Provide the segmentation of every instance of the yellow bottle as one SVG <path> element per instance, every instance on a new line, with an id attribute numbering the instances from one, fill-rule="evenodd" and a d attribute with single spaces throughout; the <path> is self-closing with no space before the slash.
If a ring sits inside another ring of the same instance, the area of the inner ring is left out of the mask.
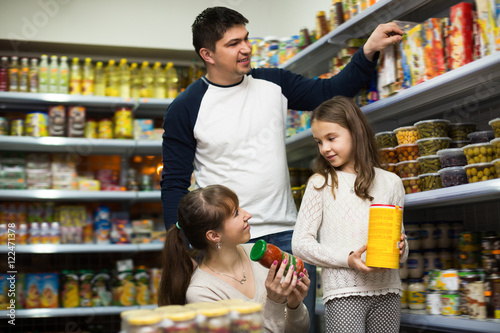
<path id="1" fill-rule="evenodd" d="M 107 67 L 105 69 L 105 82 L 106 86 L 105 93 L 106 96 L 110 96 L 117 97 L 119 92 L 118 77 L 116 68 L 114 60 L 109 60 Z"/>
<path id="2" fill-rule="evenodd" d="M 58 93 L 59 91 L 59 74 L 58 57 L 54 55 L 50 57 L 49 72 L 49 92 L 52 93 Z"/>
<path id="3" fill-rule="evenodd" d="M 94 95 L 99 96 L 105 96 L 106 94 L 105 92 L 106 88 L 105 77 L 105 73 L 102 62 L 97 62 L 96 65 L 94 72 Z"/>
<path id="4" fill-rule="evenodd" d="M 22 92 L 28 92 L 29 90 L 29 65 L 28 58 L 24 57 L 22 58 L 21 59 L 21 64 L 19 70 L 19 91 Z"/>
<path id="5" fill-rule="evenodd" d="M 153 97 L 155 98 L 159 98 L 163 99 L 166 98 L 166 81 L 165 72 L 162 67 L 160 62 L 155 62 L 153 69 L 154 77 L 154 82 Z"/>
<path id="6" fill-rule="evenodd" d="M 130 71 L 129 66 L 126 59 L 122 58 L 120 61 L 118 68 L 119 76 L 119 96 L 123 98 L 130 98 Z"/>
<path id="7" fill-rule="evenodd" d="M 130 67 L 130 96 L 133 98 L 140 98 L 141 82 L 140 72 L 137 63 L 132 63 Z"/>
<path id="8" fill-rule="evenodd" d="M 177 97 L 178 93 L 178 77 L 177 72 L 172 62 L 168 62 L 166 66 L 165 66 L 166 88 L 166 97 L 172 99 Z"/>
<path id="9" fill-rule="evenodd" d="M 79 62 L 79 58 L 75 57 L 72 60 L 70 76 L 70 84 L 69 93 L 72 95 L 81 95 L 82 89 L 82 74 Z M 62 81 L 61 83 L 61 90 L 62 88 Z"/>
<path id="10" fill-rule="evenodd" d="M 153 77 L 153 73 L 150 67 L 149 66 L 149 62 L 145 61 L 142 63 L 141 70 L 141 81 L 142 83 L 141 88 L 140 97 L 145 98 L 147 98 L 152 97 L 153 83 L 154 78 Z"/>
<path id="11" fill-rule="evenodd" d="M 86 58 L 83 66 L 82 75 L 82 95 L 94 95 L 94 80 L 95 78 L 94 69 L 91 58 Z"/>
<path id="12" fill-rule="evenodd" d="M 49 91 L 48 86 L 49 79 L 49 75 L 48 66 L 49 68 L 48 60 L 48 56 L 44 54 L 41 57 L 39 69 L 39 74 L 38 91 L 41 93 L 46 93 Z"/>

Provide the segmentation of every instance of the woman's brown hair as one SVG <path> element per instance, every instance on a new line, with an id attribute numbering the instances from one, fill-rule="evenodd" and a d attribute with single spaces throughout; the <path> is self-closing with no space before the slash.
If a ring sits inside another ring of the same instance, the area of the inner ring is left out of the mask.
<path id="1" fill-rule="evenodd" d="M 177 304 L 183 305 L 186 301 L 186 294 L 194 268 L 194 260 L 205 251 L 209 245 L 206 234 L 210 230 L 218 231 L 222 229 L 225 221 L 234 213 L 235 208 L 239 208 L 239 202 L 235 193 L 228 188 L 221 185 L 212 185 L 194 190 L 185 195 L 178 205 L 178 223 L 180 230 L 175 224 L 167 232 L 162 255 L 162 273 L 158 293 L 158 306 Z M 190 243 L 189 249 L 186 241 Z"/>
<path id="2" fill-rule="evenodd" d="M 380 165 L 374 133 L 367 119 L 361 110 L 352 99 L 342 96 L 337 96 L 324 102 L 313 111 L 310 119 L 311 125 L 316 121 L 335 123 L 350 131 L 352 139 L 352 145 L 355 169 L 357 173 L 354 189 L 357 196 L 363 199 L 373 200 L 373 197 L 369 195 L 369 190 L 375 176 L 375 167 L 379 167 Z M 320 174 L 324 176 L 325 182 L 320 188 L 326 187 L 330 175 L 332 183 L 332 191 L 335 198 L 335 193 L 334 189 L 338 187 L 338 180 L 336 170 L 320 153 L 312 163 L 312 172 Z"/>

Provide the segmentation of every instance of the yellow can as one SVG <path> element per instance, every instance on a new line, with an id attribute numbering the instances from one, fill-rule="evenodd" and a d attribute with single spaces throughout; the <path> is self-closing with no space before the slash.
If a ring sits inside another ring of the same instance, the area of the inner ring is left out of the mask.
<path id="1" fill-rule="evenodd" d="M 26 115 L 25 126 L 25 135 L 28 136 L 39 137 L 43 137 L 48 136 L 48 117 L 47 113 L 43 112 L 30 112 Z"/>
<path id="2" fill-rule="evenodd" d="M 87 138 L 97 138 L 98 136 L 97 132 L 98 128 L 98 125 L 96 121 L 94 120 L 88 120 L 85 122 L 84 133 L 84 137 Z"/>
<path id="3" fill-rule="evenodd" d="M 133 139 L 133 123 L 132 110 L 128 108 L 121 108 L 115 112 L 114 119 L 115 126 L 114 129 L 114 138 L 119 139 Z"/>
<path id="4" fill-rule="evenodd" d="M 109 119 L 101 119 L 98 124 L 98 138 L 101 139 L 112 139 L 113 137 L 113 122 Z"/>
<path id="5" fill-rule="evenodd" d="M 403 213 L 403 207 L 391 205 L 370 204 L 369 220 L 368 241 L 367 246 L 366 265 L 372 267 L 377 267 L 395 269 L 399 269 L 399 245 L 401 234 L 401 228 Z"/>

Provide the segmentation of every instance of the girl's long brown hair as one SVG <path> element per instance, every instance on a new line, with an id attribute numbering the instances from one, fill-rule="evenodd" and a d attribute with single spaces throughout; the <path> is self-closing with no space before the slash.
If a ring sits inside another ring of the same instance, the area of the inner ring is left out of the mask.
<path id="1" fill-rule="evenodd" d="M 335 123 L 349 130 L 352 138 L 352 148 L 354 152 L 354 164 L 357 175 L 354 187 L 356 195 L 363 199 L 373 200 L 373 197 L 369 195 L 369 190 L 373 182 L 375 175 L 375 168 L 380 166 L 379 158 L 374 133 L 368 121 L 362 111 L 355 103 L 353 99 L 341 96 L 337 96 L 324 102 L 313 111 L 310 120 L 312 125 L 316 121 Z M 324 178 L 325 182 L 320 188 L 326 187 L 329 174 L 332 181 L 332 192 L 335 198 L 335 188 L 338 188 L 338 180 L 336 170 L 320 153 L 312 162 L 312 172 L 321 174 Z"/>
<path id="2" fill-rule="evenodd" d="M 162 255 L 162 273 L 158 293 L 158 306 L 175 304 L 184 305 L 186 301 L 186 294 L 194 268 L 193 261 L 207 249 L 209 244 L 205 234 L 210 230 L 221 230 L 226 219 L 233 214 L 235 209 L 239 207 L 239 202 L 235 193 L 223 185 L 212 185 L 204 188 L 200 188 L 190 192 L 180 201 L 178 209 L 178 223 L 181 229 L 174 225 L 167 232 Z M 187 248 L 186 239 L 192 248 Z"/>

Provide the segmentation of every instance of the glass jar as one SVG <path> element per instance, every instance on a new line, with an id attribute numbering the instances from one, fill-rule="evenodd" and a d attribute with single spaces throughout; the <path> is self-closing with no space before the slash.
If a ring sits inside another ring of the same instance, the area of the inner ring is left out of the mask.
<path id="1" fill-rule="evenodd" d="M 438 253 L 435 249 L 427 249 L 429 250 L 424 250 L 423 256 L 424 260 L 424 271 L 427 272 L 431 270 L 441 269 L 440 268 L 440 261 Z"/>
<path id="2" fill-rule="evenodd" d="M 127 324 L 127 330 L 124 332 L 131 333 L 161 333 L 160 325 L 162 318 L 161 313 L 152 310 L 148 310 L 144 309 L 142 313 L 134 313 L 129 315 L 125 317 Z"/>
<path id="3" fill-rule="evenodd" d="M 240 300 L 240 302 L 233 303 L 228 305 L 231 310 L 231 332 L 261 332 L 263 328 L 262 327 L 262 304 L 254 302 L 249 302 Z"/>
<path id="4" fill-rule="evenodd" d="M 421 310 L 426 308 L 425 299 L 425 287 L 422 279 L 410 279 L 408 283 L 408 300 L 409 308 L 413 310 Z"/>
<path id="5" fill-rule="evenodd" d="M 412 279 L 420 278 L 423 276 L 424 270 L 424 264 L 423 259 L 422 252 L 418 250 L 410 250 L 409 253 L 407 261 L 409 276 Z"/>
<path id="6" fill-rule="evenodd" d="M 440 268 L 444 270 L 450 269 L 453 268 L 453 253 L 448 249 L 440 249 L 439 254 Z"/>
<path id="7" fill-rule="evenodd" d="M 409 249 L 414 250 L 420 250 L 421 246 L 421 230 L 419 224 L 415 222 L 412 222 L 408 223 L 404 223 L 405 232 L 407 241 L 408 243 Z"/>
<path id="8" fill-rule="evenodd" d="M 404 309 L 408 308 L 408 281 L 405 279 L 401 281 L 402 292 L 401 301 L 401 308 Z"/>
<path id="9" fill-rule="evenodd" d="M 179 305 L 169 305 L 167 306 L 158 307 L 155 311 L 160 312 L 163 319 L 160 325 L 162 332 L 168 332 L 197 333 L 198 331 L 198 326 L 196 322 L 196 318 L 197 314 L 193 309 L 189 308 Z"/>
<path id="10" fill-rule="evenodd" d="M 441 248 L 448 248 L 452 247 L 452 239 L 450 236 L 451 227 L 450 223 L 446 222 L 442 222 L 437 224 L 437 228 L 436 233 L 437 242 Z"/>
<path id="11" fill-rule="evenodd" d="M 263 240 L 258 240 L 253 246 L 251 250 L 250 257 L 253 261 L 257 261 L 263 266 L 269 269 L 275 260 L 279 263 L 278 264 L 276 269 L 278 270 L 283 260 L 287 259 L 286 268 L 284 274 L 286 275 L 291 264 L 294 266 L 294 270 L 299 274 L 304 271 L 304 264 L 302 260 L 288 253 L 283 251 L 275 245 L 267 243 Z"/>
<path id="12" fill-rule="evenodd" d="M 231 331 L 230 327 L 231 323 L 231 320 L 229 312 L 229 308 L 224 305 L 217 302 L 204 302 L 202 303 L 197 303 L 192 305 L 197 313 L 197 319 L 199 331 L 204 332 L 210 333 L 214 332 L 221 333 L 230 333 Z"/>
<path id="13" fill-rule="evenodd" d="M 424 249 L 432 249 L 436 247 L 436 238 L 435 240 L 436 232 L 436 226 L 432 223 L 424 223 L 420 225 L 421 233 L 420 232 L 421 238 L 421 248 Z"/>

